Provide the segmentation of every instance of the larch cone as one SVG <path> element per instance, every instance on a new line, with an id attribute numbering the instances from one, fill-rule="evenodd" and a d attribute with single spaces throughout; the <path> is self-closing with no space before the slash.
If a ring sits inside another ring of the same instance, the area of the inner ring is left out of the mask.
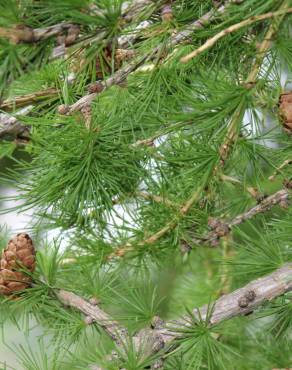
<path id="1" fill-rule="evenodd" d="M 280 98 L 279 106 L 280 110 L 280 114 L 282 118 L 284 129 L 287 133 L 292 133 L 292 92 L 290 91 L 291 92 L 286 92 L 281 95 Z"/>
<path id="2" fill-rule="evenodd" d="M 35 268 L 35 251 L 32 240 L 27 233 L 20 233 L 8 242 L 6 249 L 3 250 L 0 265 L 0 294 L 5 295 L 9 295 L 27 288 L 31 282 L 31 277 L 20 270 L 22 269 L 26 269 L 31 272 L 33 272 Z"/>

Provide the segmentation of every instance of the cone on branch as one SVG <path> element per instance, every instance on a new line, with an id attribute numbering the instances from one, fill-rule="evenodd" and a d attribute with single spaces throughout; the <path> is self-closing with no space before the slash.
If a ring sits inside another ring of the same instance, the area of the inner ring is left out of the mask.
<path id="1" fill-rule="evenodd" d="M 282 94 L 281 94 L 279 103 L 280 115 L 283 123 L 284 129 L 284 131 L 288 133 L 288 134 L 292 134 L 292 91 L 288 92 L 286 92 Z"/>
<path id="2" fill-rule="evenodd" d="M 31 238 L 26 233 L 20 233 L 8 242 L 6 249 L 3 250 L 0 263 L 1 267 L 0 272 L 0 294 L 5 295 L 9 295 L 27 288 L 31 282 L 31 277 L 19 270 L 26 269 L 31 272 L 33 272 L 35 268 L 35 250 Z"/>

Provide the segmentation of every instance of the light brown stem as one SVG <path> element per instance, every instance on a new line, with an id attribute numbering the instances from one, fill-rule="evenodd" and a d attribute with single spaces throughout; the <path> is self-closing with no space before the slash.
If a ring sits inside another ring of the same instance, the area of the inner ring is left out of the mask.
<path id="1" fill-rule="evenodd" d="M 166 206 L 171 207 L 177 207 L 177 204 L 164 197 L 155 195 L 147 192 L 141 191 L 137 191 L 136 194 L 137 196 L 147 200 L 151 200 L 157 203 L 165 204 Z"/>
<path id="2" fill-rule="evenodd" d="M 27 105 L 27 104 L 36 103 L 49 97 L 57 95 L 60 91 L 58 89 L 54 88 L 47 88 L 47 89 L 33 93 L 20 96 L 18 96 L 4 100 L 0 103 L 0 108 L 3 109 L 12 109 L 16 107 L 19 107 Z"/>
<path id="3" fill-rule="evenodd" d="M 225 236 L 230 233 L 232 228 L 239 225 L 244 222 L 254 217 L 259 214 L 264 213 L 270 210 L 273 206 L 284 203 L 286 204 L 290 196 L 290 192 L 286 189 L 282 189 L 266 198 L 259 204 L 253 207 L 239 215 L 234 218 L 228 222 L 219 222 L 217 227 L 212 231 L 205 236 L 200 239 L 194 241 L 197 243 L 207 243 L 212 246 L 216 246 L 217 244 L 212 242 L 219 240 L 223 236 Z"/>
<path id="4" fill-rule="evenodd" d="M 216 42 L 227 35 L 232 33 L 242 28 L 252 25 L 257 22 L 266 20 L 267 19 L 276 17 L 280 16 L 284 14 L 288 14 L 292 13 L 292 7 L 287 9 L 283 9 L 275 12 L 270 12 L 256 16 L 253 16 L 245 20 L 233 25 L 228 27 L 217 34 L 211 38 L 210 38 L 200 47 L 195 50 L 189 54 L 181 58 L 181 63 L 186 63 L 192 59 L 196 57 L 213 46 Z"/>
<path id="5" fill-rule="evenodd" d="M 175 46 L 184 41 L 196 30 L 203 28 L 207 24 L 211 22 L 217 15 L 223 13 L 230 2 L 228 0 L 225 5 L 223 5 L 219 8 L 210 11 L 204 15 L 199 19 L 192 23 L 185 29 L 179 32 L 174 36 L 171 37 L 168 42 L 167 45 L 163 44 L 157 46 L 150 54 L 146 54 L 138 58 L 132 63 L 122 68 L 106 80 L 102 82 L 102 87 L 98 93 L 94 93 L 88 94 L 84 96 L 76 102 L 70 106 L 69 114 L 73 113 L 74 111 L 79 110 L 85 105 L 90 104 L 97 96 L 101 91 L 114 85 L 118 85 L 124 81 L 129 75 L 137 70 L 143 63 L 148 62 L 155 59 L 160 54 L 162 50 L 167 50 Z"/>
<path id="6" fill-rule="evenodd" d="M 274 181 L 276 177 L 282 170 L 282 169 L 286 167 L 287 165 L 292 164 L 292 160 L 290 159 L 288 159 L 284 161 L 275 171 L 268 179 L 271 181 Z"/>
<path id="7" fill-rule="evenodd" d="M 56 293 L 58 299 L 66 306 L 74 308 L 78 310 L 98 323 L 110 336 L 118 345 L 125 340 L 128 336 L 127 330 L 120 326 L 118 322 L 114 320 L 97 305 L 93 305 L 84 299 L 74 293 L 63 290 L 61 290 Z"/>

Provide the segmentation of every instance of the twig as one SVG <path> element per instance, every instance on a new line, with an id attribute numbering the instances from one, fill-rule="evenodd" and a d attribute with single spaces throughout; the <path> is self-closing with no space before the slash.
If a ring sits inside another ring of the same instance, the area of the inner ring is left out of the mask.
<path id="1" fill-rule="evenodd" d="M 84 313 L 88 317 L 92 320 L 97 322 L 110 336 L 119 346 L 128 336 L 128 333 L 126 329 L 120 326 L 118 322 L 114 320 L 97 305 L 94 305 L 84 299 L 73 293 L 63 290 L 61 290 L 56 293 L 58 299 L 66 306 L 72 307 Z"/>
<path id="2" fill-rule="evenodd" d="M 223 143 L 219 150 L 219 154 L 221 159 L 221 164 L 223 165 L 228 156 L 232 145 L 238 134 L 238 124 L 244 113 L 245 107 L 241 104 L 233 116 L 229 126 Z M 212 171 L 205 178 L 200 185 L 186 201 L 185 203 L 181 205 L 179 212 L 179 217 L 184 217 L 198 200 L 206 187 L 210 179 L 218 169 L 217 165 L 215 164 Z M 254 65 L 245 83 L 250 83 L 254 81 L 258 73 L 266 51 L 269 49 L 270 41 L 276 30 L 274 25 L 271 25 L 268 31 L 265 39 L 262 43 L 259 49 L 260 51 L 260 57 L 256 58 Z M 162 237 L 167 234 L 177 226 L 179 218 L 177 218 L 171 221 L 158 231 L 149 237 L 137 243 L 139 247 L 155 243 Z M 117 248 L 113 253 L 108 256 L 109 261 L 110 260 L 116 257 L 123 257 L 125 254 L 134 250 L 134 243 L 128 243 Z M 285 1 L 282 6 L 285 8 L 289 2 Z"/>
<path id="3" fill-rule="evenodd" d="M 7 136 L 12 136 L 16 138 L 19 137 L 26 137 L 28 134 L 29 130 L 30 129 L 26 126 L 15 117 L 7 113 L 0 113 L 0 139 L 2 139 Z M 14 114 L 17 116 L 23 116 L 28 114 L 33 108 L 33 106 L 28 106 Z"/>
<path id="4" fill-rule="evenodd" d="M 207 243 L 211 246 L 218 246 L 218 240 L 222 237 L 228 235 L 233 227 L 238 225 L 252 218 L 261 213 L 264 213 L 268 211 L 274 206 L 278 204 L 287 204 L 288 199 L 291 195 L 288 189 L 283 189 L 275 193 L 264 199 L 261 203 L 237 216 L 228 222 L 220 221 L 218 220 L 214 222 L 214 230 L 209 233 L 205 236 L 196 240 L 192 240 L 198 243 Z"/>
<path id="5" fill-rule="evenodd" d="M 277 270 L 270 274 L 252 281 L 243 287 L 223 296 L 218 299 L 210 306 L 206 305 L 200 308 L 194 308 L 191 313 L 195 318 L 204 320 L 208 319 L 209 326 L 213 326 L 237 316 L 241 316 L 249 314 L 266 302 L 274 299 L 292 290 L 292 263 L 287 263 Z M 174 321 L 168 321 L 164 322 L 157 317 L 153 322 L 154 329 L 143 329 L 136 334 L 132 339 L 135 347 L 146 358 L 164 348 L 165 352 L 171 344 L 177 345 L 173 342 L 183 336 L 183 331 L 186 327 L 190 327 L 192 323 L 189 315 Z M 119 347 L 123 348 L 122 346 L 129 337 L 128 332 L 97 306 L 93 306 L 82 298 L 73 293 L 61 290 L 57 294 L 57 296 L 63 304 L 75 308 L 96 320 L 116 342 Z M 91 368 L 100 369 L 97 365 L 92 365 Z M 122 340 L 117 340 L 117 333 Z"/>
<path id="6" fill-rule="evenodd" d="M 36 103 L 51 96 L 54 96 L 60 92 L 58 89 L 54 88 L 47 88 L 47 89 L 33 93 L 20 96 L 15 96 L 17 97 L 7 99 L 0 102 L 0 108 L 3 109 L 12 109 L 16 107 L 19 107 L 27 105 L 27 104 Z"/>
<path id="7" fill-rule="evenodd" d="M 292 13 L 292 7 L 287 9 L 283 9 L 275 12 L 270 12 L 260 15 L 251 17 L 245 20 L 233 25 L 228 27 L 217 34 L 211 38 L 210 38 L 200 47 L 195 50 L 189 54 L 181 58 L 181 63 L 186 63 L 197 56 L 210 48 L 220 39 L 231 33 L 236 31 L 244 27 L 247 27 L 257 22 L 265 20 L 270 18 L 277 17 L 284 14 L 288 14 Z"/>
<path id="8" fill-rule="evenodd" d="M 259 192 L 257 188 L 251 187 L 245 187 L 243 183 L 238 179 L 230 176 L 224 175 L 226 174 L 222 174 L 219 176 L 221 180 L 225 182 L 226 181 L 234 184 L 239 186 L 244 190 L 242 191 L 247 191 L 251 196 L 252 197 L 257 200 L 261 199 L 263 195 Z"/>
<path id="9" fill-rule="evenodd" d="M 194 31 L 202 28 L 209 23 L 215 18 L 217 14 L 223 13 L 230 2 L 228 0 L 225 5 L 223 5 L 216 10 L 212 10 L 207 13 L 184 29 L 174 36 L 170 37 L 170 38 L 167 44 L 161 44 L 156 47 L 150 54 L 146 54 L 138 58 L 130 64 L 122 68 L 106 80 L 102 82 L 97 82 L 98 92 L 89 93 L 70 106 L 68 114 L 70 114 L 77 110 L 80 110 L 83 106 L 91 103 L 103 90 L 112 86 L 121 84 L 129 75 L 131 73 L 137 70 L 141 65 L 154 59 L 162 50 L 166 50 L 171 48 L 186 40 Z"/>
<path id="10" fill-rule="evenodd" d="M 274 181 L 276 177 L 281 171 L 283 168 L 290 164 L 292 164 L 292 160 L 290 159 L 288 159 L 284 161 L 275 171 L 268 179 L 271 181 Z"/>
<path id="11" fill-rule="evenodd" d="M 154 202 L 164 204 L 168 206 L 169 207 L 173 207 L 177 208 L 178 205 L 170 200 L 164 197 L 155 195 L 147 192 L 141 191 L 137 191 L 135 194 L 139 197 L 143 198 L 144 199 L 154 201 Z"/>
<path id="12" fill-rule="evenodd" d="M 4 37 L 10 40 L 11 42 L 16 43 L 23 42 L 30 43 L 44 40 L 54 36 L 58 35 L 71 28 L 76 26 L 67 22 L 63 22 L 58 24 L 43 28 L 39 28 L 33 29 L 29 27 L 22 25 L 14 27 L 9 29 L 7 28 L 0 27 L 0 37 Z"/>

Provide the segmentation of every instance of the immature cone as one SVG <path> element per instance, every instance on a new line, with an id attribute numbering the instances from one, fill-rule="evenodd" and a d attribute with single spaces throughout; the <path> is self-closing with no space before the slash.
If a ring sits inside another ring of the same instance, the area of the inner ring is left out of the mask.
<path id="1" fill-rule="evenodd" d="M 284 129 L 287 133 L 292 134 L 292 92 L 285 92 L 287 93 L 283 93 L 280 97 L 279 107 L 281 116 L 283 121 Z"/>
<path id="2" fill-rule="evenodd" d="M 6 249 L 2 253 L 0 264 L 1 267 L 0 272 L 0 294 L 7 295 L 13 294 L 15 292 L 20 291 L 28 287 L 32 279 L 26 274 L 20 271 L 22 269 L 26 269 L 31 272 L 33 272 L 35 268 L 35 250 L 31 238 L 26 233 L 20 233 L 8 242 Z"/>

